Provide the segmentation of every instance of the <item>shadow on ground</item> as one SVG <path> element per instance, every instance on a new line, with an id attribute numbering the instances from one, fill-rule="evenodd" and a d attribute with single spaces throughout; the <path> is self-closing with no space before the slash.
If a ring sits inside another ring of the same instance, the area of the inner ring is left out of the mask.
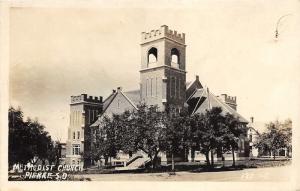
<path id="1" fill-rule="evenodd" d="M 248 168 L 260 168 L 269 167 L 282 166 L 286 165 L 291 164 L 291 160 L 286 160 L 279 159 L 277 160 L 261 159 L 258 160 L 236 161 L 236 166 L 232 166 L 232 161 L 226 161 L 226 162 L 224 167 L 222 163 L 218 162 L 213 166 L 215 167 L 209 166 L 208 167 L 205 163 L 193 162 L 184 162 L 176 163 L 175 166 L 175 171 L 177 172 L 184 171 L 196 173 L 207 172 L 233 171 L 238 170 L 242 170 Z M 116 170 L 111 168 L 93 169 L 87 169 L 79 173 L 82 174 L 111 174 L 118 173 L 116 174 L 125 173 L 153 173 L 172 172 L 171 165 L 172 164 L 167 164 L 169 165 L 163 165 L 158 167 L 154 169 L 149 167 L 147 168 L 142 169 L 126 170 Z"/>

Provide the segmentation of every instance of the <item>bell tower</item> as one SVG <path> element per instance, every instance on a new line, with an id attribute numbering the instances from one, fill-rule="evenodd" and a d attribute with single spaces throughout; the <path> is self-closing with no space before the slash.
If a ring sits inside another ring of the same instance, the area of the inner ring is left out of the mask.
<path id="1" fill-rule="evenodd" d="M 170 30 L 165 24 L 158 29 L 147 32 L 142 32 L 141 47 L 141 59 L 140 82 L 141 97 L 143 102 L 144 102 L 148 105 L 157 105 L 160 110 L 170 109 L 178 111 L 183 108 L 185 100 L 186 65 L 186 56 L 185 33 L 177 33 L 177 31 Z"/>

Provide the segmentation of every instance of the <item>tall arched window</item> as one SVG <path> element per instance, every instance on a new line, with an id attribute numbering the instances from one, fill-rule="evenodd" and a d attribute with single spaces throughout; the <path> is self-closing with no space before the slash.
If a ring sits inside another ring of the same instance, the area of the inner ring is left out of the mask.
<path id="1" fill-rule="evenodd" d="M 157 60 L 157 49 L 153 47 L 148 51 L 148 67 L 152 66 L 156 66 Z"/>
<path id="2" fill-rule="evenodd" d="M 180 61 L 179 58 L 180 58 L 179 56 L 179 52 L 176 48 L 172 48 L 174 49 L 171 49 L 171 66 L 177 68 L 179 68 Z"/>

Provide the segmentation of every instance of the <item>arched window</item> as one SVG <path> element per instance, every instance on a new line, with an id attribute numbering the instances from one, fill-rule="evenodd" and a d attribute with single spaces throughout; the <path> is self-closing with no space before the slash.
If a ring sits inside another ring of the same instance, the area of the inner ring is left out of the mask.
<path id="1" fill-rule="evenodd" d="M 171 49 L 171 66 L 177 68 L 179 68 L 180 61 L 179 58 L 179 52 L 176 48 L 172 48 L 174 49 Z"/>
<path id="2" fill-rule="evenodd" d="M 148 67 L 152 66 L 156 66 L 157 58 L 157 49 L 153 47 L 148 51 Z"/>

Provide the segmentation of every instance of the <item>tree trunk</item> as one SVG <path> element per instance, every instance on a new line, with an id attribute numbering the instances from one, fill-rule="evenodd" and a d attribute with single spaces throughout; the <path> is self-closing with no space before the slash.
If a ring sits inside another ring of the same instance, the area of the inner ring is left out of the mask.
<path id="1" fill-rule="evenodd" d="M 205 154 L 207 166 L 210 166 L 209 153 L 210 152 L 206 152 Z"/>
<path id="2" fill-rule="evenodd" d="M 188 162 L 187 158 L 189 158 L 187 156 L 186 147 L 184 147 L 184 161 L 187 162 Z"/>
<path id="3" fill-rule="evenodd" d="M 223 154 L 222 154 L 221 158 L 222 156 L 222 166 L 225 167 L 225 158 Z"/>
<path id="4" fill-rule="evenodd" d="M 275 158 L 276 152 L 275 154 L 276 150 L 273 150 L 273 160 L 275 160 Z"/>
<path id="5" fill-rule="evenodd" d="M 232 147 L 232 155 L 233 161 L 232 166 L 235 167 L 235 158 L 234 147 Z"/>
<path id="6" fill-rule="evenodd" d="M 214 153 L 212 149 L 211 152 L 211 166 L 214 167 Z"/>
<path id="7" fill-rule="evenodd" d="M 191 149 L 191 162 L 194 162 L 195 156 L 195 150 L 193 146 Z"/>
<path id="8" fill-rule="evenodd" d="M 153 160 L 154 168 L 156 168 L 158 163 L 158 155 L 160 151 L 158 150 L 157 150 L 154 155 Z"/>
<path id="9" fill-rule="evenodd" d="M 156 168 L 154 166 L 154 160 L 152 156 L 153 155 L 148 155 L 150 159 L 152 167 L 152 169 Z"/>
<path id="10" fill-rule="evenodd" d="M 174 173 L 175 168 L 174 170 L 174 155 L 172 151 L 172 170 Z"/>
<path id="11" fill-rule="evenodd" d="M 109 157 L 105 156 L 105 165 L 108 165 L 108 158 Z"/>

